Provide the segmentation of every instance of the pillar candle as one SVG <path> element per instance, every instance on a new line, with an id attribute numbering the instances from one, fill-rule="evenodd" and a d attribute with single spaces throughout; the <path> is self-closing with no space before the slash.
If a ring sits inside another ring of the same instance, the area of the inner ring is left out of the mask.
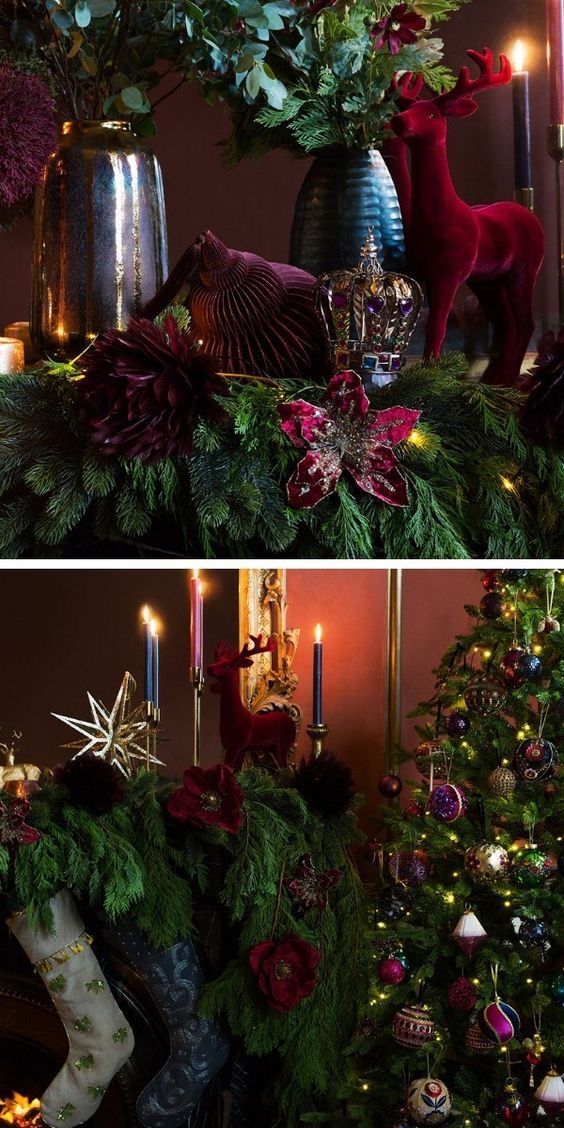
<path id="1" fill-rule="evenodd" d="M 157 631 L 157 625 L 154 619 L 151 622 L 151 644 L 152 672 L 152 700 L 155 708 L 159 708 L 159 637 Z"/>
<path id="2" fill-rule="evenodd" d="M 36 362 L 39 358 L 39 354 L 36 349 L 31 340 L 29 322 L 18 321 L 5 326 L 3 334 L 7 337 L 20 340 L 24 346 L 24 358 L 26 364 L 31 364 Z"/>
<path id="3" fill-rule="evenodd" d="M 201 669 L 202 665 L 203 633 L 203 601 L 201 591 L 201 585 L 196 569 L 190 581 L 190 610 L 191 614 L 190 629 L 190 664 L 193 669 Z"/>
<path id="4" fill-rule="evenodd" d="M 144 695 L 145 701 L 153 701 L 153 683 L 152 640 L 151 631 L 151 618 L 148 606 L 145 606 L 143 610 L 144 640 L 144 664 L 145 674 Z"/>
<path id="5" fill-rule="evenodd" d="M 515 45 L 513 62 L 514 66 L 512 82 L 513 102 L 514 159 L 515 178 L 514 183 L 516 189 L 528 188 L 532 187 L 531 152 L 531 126 L 530 107 L 529 74 L 524 68 L 524 51 L 522 42 L 518 41 Z"/>
<path id="6" fill-rule="evenodd" d="M 322 723 L 322 672 L 323 644 L 321 640 L 321 627 L 318 625 L 316 629 L 315 640 L 313 646 L 313 724 L 318 725 Z"/>
<path id="7" fill-rule="evenodd" d="M 549 84 L 549 125 L 564 124 L 564 0 L 546 0 L 547 8 L 547 41 Z"/>
<path id="8" fill-rule="evenodd" d="M 0 374 L 11 374 L 23 371 L 24 367 L 24 345 L 22 341 L 14 338 L 6 337 L 0 337 Z"/>

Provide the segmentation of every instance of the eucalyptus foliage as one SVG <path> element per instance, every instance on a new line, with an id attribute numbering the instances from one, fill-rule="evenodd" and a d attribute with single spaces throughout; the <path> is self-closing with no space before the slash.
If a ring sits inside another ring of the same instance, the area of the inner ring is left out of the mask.
<path id="1" fill-rule="evenodd" d="M 285 486 L 301 455 L 281 431 L 278 408 L 281 398 L 319 402 L 324 388 L 296 381 L 272 386 L 261 382 L 228 380 L 229 396 L 221 398 L 226 417 L 221 424 L 199 422 L 194 430 L 192 454 L 151 463 L 105 454 L 91 444 L 80 423 L 80 373 L 70 365 L 52 365 L 0 379 L 0 554 L 5 558 L 88 555 L 164 553 L 212 557 L 252 558 L 266 555 L 320 558 L 556 558 L 564 553 L 564 534 L 561 499 L 564 492 L 564 458 L 557 451 L 528 444 L 518 424 L 518 410 L 523 398 L 515 391 L 466 382 L 464 357 L 454 354 L 429 365 L 408 365 L 393 385 L 370 393 L 374 409 L 402 405 L 422 411 L 415 436 L 395 449 L 409 488 L 409 507 L 391 507 L 362 492 L 352 481 L 342 479 L 335 493 L 309 511 L 289 508 Z"/>

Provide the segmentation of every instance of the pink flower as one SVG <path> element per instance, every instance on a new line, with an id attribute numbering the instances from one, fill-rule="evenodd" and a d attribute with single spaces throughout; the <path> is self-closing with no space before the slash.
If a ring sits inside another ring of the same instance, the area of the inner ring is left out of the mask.
<path id="1" fill-rule="evenodd" d="M 426 27 L 426 19 L 419 15 L 405 3 L 400 3 L 395 6 L 390 14 L 379 21 L 372 28 L 370 34 L 373 41 L 373 50 L 380 50 L 386 45 L 392 55 L 398 55 L 403 45 L 416 43 L 419 32 Z"/>
<path id="2" fill-rule="evenodd" d="M 408 504 L 407 486 L 391 448 L 409 437 L 420 416 L 419 411 L 402 407 L 394 407 L 378 411 L 369 410 L 370 404 L 359 375 L 351 370 L 335 375 L 330 381 L 323 402 L 328 406 L 318 407 L 301 400 L 280 404 L 279 409 L 282 429 L 296 447 L 310 447 L 287 484 L 288 502 L 294 508 L 311 508 L 334 491 L 345 468 L 361 489 L 391 505 L 404 506 Z"/>

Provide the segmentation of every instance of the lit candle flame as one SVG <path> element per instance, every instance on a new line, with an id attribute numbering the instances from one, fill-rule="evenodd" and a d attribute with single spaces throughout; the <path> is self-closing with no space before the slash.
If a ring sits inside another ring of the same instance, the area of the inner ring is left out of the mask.
<path id="1" fill-rule="evenodd" d="M 144 624 L 148 624 L 150 621 L 150 610 L 147 604 L 143 606 L 142 613 L 142 619 Z"/>
<path id="2" fill-rule="evenodd" d="M 150 632 L 152 637 L 156 637 L 158 633 L 158 621 L 154 618 L 150 620 Z"/>
<path id="3" fill-rule="evenodd" d="M 315 640 L 317 643 L 321 642 L 322 634 L 322 629 L 320 624 L 319 623 L 316 625 L 315 632 Z"/>
<path id="4" fill-rule="evenodd" d="M 199 578 L 199 569 L 195 568 L 196 569 L 193 569 L 192 575 L 193 579 L 198 580 Z"/>
<path id="5" fill-rule="evenodd" d="M 522 40 L 518 39 L 513 46 L 511 54 L 511 61 L 514 74 L 515 73 L 522 73 L 525 68 L 525 61 L 526 53 L 525 46 Z"/>

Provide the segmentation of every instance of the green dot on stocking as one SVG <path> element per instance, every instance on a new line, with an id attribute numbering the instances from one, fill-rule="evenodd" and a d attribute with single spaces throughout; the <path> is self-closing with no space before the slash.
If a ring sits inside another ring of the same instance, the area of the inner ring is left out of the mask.
<path id="1" fill-rule="evenodd" d="M 113 1033 L 112 1038 L 115 1043 L 123 1043 L 127 1038 L 128 1032 L 126 1027 L 121 1027 Z"/>
<path id="2" fill-rule="evenodd" d="M 52 980 L 48 981 L 48 987 L 50 991 L 54 994 L 60 993 L 65 990 L 67 983 L 66 978 L 61 974 L 53 978 Z"/>
<path id="3" fill-rule="evenodd" d="M 81 1032 L 89 1032 L 92 1028 L 92 1024 L 91 1020 L 88 1016 L 84 1016 L 76 1020 L 74 1024 L 74 1029 Z"/>
<path id="4" fill-rule="evenodd" d="M 75 1060 L 74 1063 L 75 1068 L 79 1071 L 88 1070 L 92 1068 L 94 1064 L 94 1059 L 92 1055 L 85 1055 Z"/>
<path id="5" fill-rule="evenodd" d="M 75 1111 L 76 1111 L 75 1106 L 70 1103 L 67 1103 L 59 1109 L 57 1116 L 57 1120 L 63 1122 L 71 1118 Z"/>
<path id="6" fill-rule="evenodd" d="M 94 979 L 85 983 L 86 990 L 93 993 L 98 994 L 105 989 L 105 984 L 103 980 L 99 979 Z"/>
<path id="7" fill-rule="evenodd" d="M 89 1097 L 93 1100 L 98 1100 L 102 1098 L 107 1091 L 106 1087 L 102 1086 L 93 1086 L 88 1086 L 87 1092 Z"/>

